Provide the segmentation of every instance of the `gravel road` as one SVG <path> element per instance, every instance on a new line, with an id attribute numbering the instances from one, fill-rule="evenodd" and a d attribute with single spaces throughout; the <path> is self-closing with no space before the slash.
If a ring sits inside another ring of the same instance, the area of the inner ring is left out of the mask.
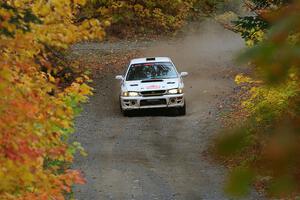
<path id="1" fill-rule="evenodd" d="M 129 51 L 136 48 L 141 50 L 142 56 L 168 56 L 172 58 L 180 71 L 189 71 L 189 76 L 185 78 L 187 105 L 187 116 L 177 117 L 164 110 L 140 112 L 134 117 L 124 117 L 120 114 L 118 102 L 118 92 L 119 82 L 113 79 L 116 74 L 113 69 L 96 76 L 94 83 L 95 94 L 85 106 L 81 115 L 76 120 L 76 132 L 73 138 L 80 142 L 88 153 L 88 157 L 77 156 L 74 167 L 83 171 L 87 180 L 87 184 L 83 186 L 76 186 L 74 190 L 76 199 L 83 200 L 170 200 L 217 200 L 228 199 L 223 192 L 223 184 L 225 173 L 225 169 L 211 162 L 203 153 L 207 148 L 213 138 L 217 134 L 221 127 L 218 119 L 222 111 L 218 107 L 233 91 L 234 86 L 233 77 L 240 69 L 234 64 L 233 59 L 243 46 L 243 42 L 240 37 L 210 21 L 201 23 L 200 29 L 181 38 L 170 41 L 158 41 L 143 45 L 127 44 L 112 44 L 92 43 L 77 45 L 74 49 L 80 56 L 84 56 L 87 51 L 98 54 L 104 51 L 117 53 L 113 48 L 123 51 Z M 261 199 L 257 194 L 253 193 L 249 199 Z"/>

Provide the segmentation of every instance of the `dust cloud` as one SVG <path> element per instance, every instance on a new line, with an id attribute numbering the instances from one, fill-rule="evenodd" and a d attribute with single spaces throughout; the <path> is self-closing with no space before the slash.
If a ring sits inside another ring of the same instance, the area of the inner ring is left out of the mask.
<path id="1" fill-rule="evenodd" d="M 234 79 L 235 68 L 237 72 L 239 69 L 238 65 L 234 62 L 236 56 L 244 47 L 243 41 L 239 35 L 225 29 L 212 19 L 208 19 L 198 24 L 194 24 L 190 29 L 184 38 L 166 42 L 159 41 L 159 45 L 144 50 L 143 54 L 148 57 L 161 56 L 166 56 L 171 58 L 175 64 L 179 72 L 184 71 L 188 72 L 189 76 L 185 78 L 185 92 L 187 95 L 187 103 L 189 107 L 189 111 L 193 113 L 201 111 L 219 96 L 223 94 L 229 94 L 234 83 L 225 79 Z M 200 106 L 198 99 L 204 100 Z M 220 75 L 224 77 L 220 79 Z"/>

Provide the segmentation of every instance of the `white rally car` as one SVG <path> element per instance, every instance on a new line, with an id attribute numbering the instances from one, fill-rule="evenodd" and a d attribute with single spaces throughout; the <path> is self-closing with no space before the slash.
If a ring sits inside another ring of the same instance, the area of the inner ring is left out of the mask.
<path id="1" fill-rule="evenodd" d="M 154 58 L 140 58 L 131 60 L 131 61 L 125 75 L 120 75 L 116 76 L 116 79 L 121 80 L 120 107 L 124 115 L 127 116 L 131 110 L 150 108 L 172 108 L 177 109 L 179 115 L 185 115 L 186 111 L 186 107 L 184 95 L 184 85 L 182 77 L 187 76 L 187 72 L 178 73 L 175 66 L 169 57 L 156 57 Z"/>

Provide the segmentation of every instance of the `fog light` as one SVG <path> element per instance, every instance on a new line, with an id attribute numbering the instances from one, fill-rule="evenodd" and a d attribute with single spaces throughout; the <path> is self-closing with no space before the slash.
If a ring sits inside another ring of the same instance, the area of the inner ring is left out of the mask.
<path id="1" fill-rule="evenodd" d="M 176 102 L 176 98 L 170 98 L 169 100 L 169 104 L 174 104 Z"/>

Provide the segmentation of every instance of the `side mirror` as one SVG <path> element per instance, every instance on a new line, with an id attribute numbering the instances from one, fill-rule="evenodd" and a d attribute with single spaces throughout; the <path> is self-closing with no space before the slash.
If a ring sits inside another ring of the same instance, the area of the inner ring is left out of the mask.
<path id="1" fill-rule="evenodd" d="M 188 76 L 188 72 L 181 72 L 180 75 L 182 77 Z"/>
<path id="2" fill-rule="evenodd" d="M 123 76 L 122 75 L 118 75 L 114 78 L 118 80 L 123 80 Z"/>

